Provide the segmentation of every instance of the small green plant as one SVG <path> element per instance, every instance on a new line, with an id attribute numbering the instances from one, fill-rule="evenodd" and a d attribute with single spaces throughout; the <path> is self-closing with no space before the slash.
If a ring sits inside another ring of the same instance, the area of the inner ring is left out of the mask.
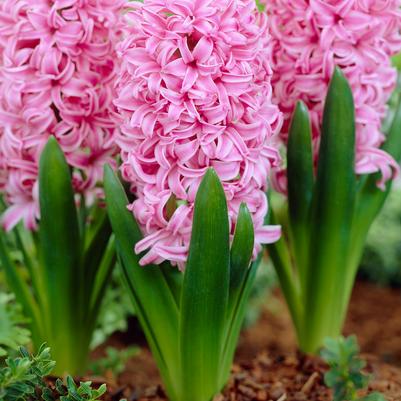
<path id="1" fill-rule="evenodd" d="M 50 374 L 56 363 L 50 358 L 50 349 L 42 344 L 36 356 L 30 355 L 26 348 L 20 347 L 20 356 L 16 358 L 6 358 L 6 366 L 0 369 L 0 400 L 9 401 L 23 401 L 40 400 L 37 394 L 42 392 L 46 385 L 43 378 Z"/>
<path id="2" fill-rule="evenodd" d="M 325 382 L 327 386 L 333 389 L 333 401 L 385 401 L 385 398 L 379 393 L 375 392 L 362 397 L 358 397 L 358 391 L 366 388 L 368 384 L 370 377 L 363 372 L 366 362 L 359 358 L 359 347 L 355 336 L 351 336 L 346 338 L 342 337 L 335 339 L 329 338 L 325 340 L 324 347 L 320 354 L 325 362 L 329 365 L 330 369 L 325 375 Z"/>
<path id="3" fill-rule="evenodd" d="M 97 401 L 106 391 L 106 385 L 102 384 L 98 389 L 92 389 L 92 381 L 80 382 L 79 386 L 76 384 L 71 376 L 67 376 L 65 385 L 62 380 L 58 379 L 55 385 L 55 395 L 53 391 L 46 387 L 43 392 L 42 397 L 44 401 Z"/>
<path id="4" fill-rule="evenodd" d="M 105 372 L 112 372 L 113 376 L 117 376 L 124 371 L 127 361 L 132 357 L 137 354 L 139 349 L 135 345 L 127 348 L 120 350 L 113 347 L 106 347 L 106 355 L 102 358 L 96 360 L 91 363 L 90 368 L 93 374 L 98 375 L 104 375 Z"/>
<path id="5" fill-rule="evenodd" d="M 15 302 L 15 298 L 13 294 L 0 293 L 0 357 L 4 357 L 9 350 L 18 350 L 19 346 L 27 344 L 30 340 L 30 332 L 25 326 L 28 322 L 22 312 L 22 308 L 19 304 Z"/>
<path id="6" fill-rule="evenodd" d="M 57 379 L 54 388 L 48 385 L 45 379 L 53 370 L 56 364 L 51 358 L 50 349 L 44 343 L 35 356 L 30 354 L 26 348 L 20 347 L 20 356 L 15 358 L 8 357 L 6 360 L 6 366 L 0 369 L 0 401 L 98 401 L 101 396 L 106 392 L 106 385 L 104 384 L 97 389 L 92 389 L 92 383 L 89 381 L 76 384 L 71 376 L 67 376 L 65 384 L 61 379 Z"/>

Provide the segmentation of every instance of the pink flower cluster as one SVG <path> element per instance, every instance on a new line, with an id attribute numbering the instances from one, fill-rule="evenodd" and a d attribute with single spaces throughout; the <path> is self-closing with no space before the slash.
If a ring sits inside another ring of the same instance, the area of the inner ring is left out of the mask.
<path id="1" fill-rule="evenodd" d="M 386 104 L 396 84 L 396 71 L 391 65 L 390 57 L 401 50 L 401 0 L 265 0 L 271 33 L 274 43 L 273 60 L 274 78 L 273 82 L 274 97 L 285 116 L 283 139 L 287 139 L 288 127 L 295 103 L 299 99 L 303 100 L 310 110 L 312 120 L 314 149 L 317 157 L 325 95 L 335 66 L 340 66 L 348 79 L 353 91 L 356 110 L 357 135 L 356 140 L 356 174 L 367 174 L 380 171 L 382 176 L 379 186 L 383 187 L 384 183 L 393 176 L 398 167 L 394 160 L 379 148 L 385 138 L 381 131 L 381 124 L 386 112 Z"/>
<path id="2" fill-rule="evenodd" d="M 245 201 L 252 214 L 256 234 L 255 255 L 261 244 L 276 241 L 281 233 L 279 227 L 263 225 L 268 206 L 265 194 L 269 172 L 279 161 L 279 153 L 271 142 L 281 126 L 281 113 L 271 101 L 272 94 L 269 40 L 266 15 L 256 13 L 254 0 L 144 0 L 144 4 L 137 2 L 131 3 L 132 9 L 128 14 L 129 32 L 120 49 L 122 64 L 118 82 L 118 98 L 116 102 L 122 121 L 122 134 L 118 138 L 123 160 L 122 170 L 123 178 L 131 183 L 137 198 L 130 208 L 143 229 L 144 239 L 136 245 L 135 252 L 145 252 L 140 264 L 160 263 L 167 259 L 180 268 L 184 268 L 189 246 L 195 196 L 200 182 L 208 167 L 213 167 L 221 179 L 228 201 L 230 224 L 233 233 L 240 204 Z"/>
<path id="3" fill-rule="evenodd" d="M 123 6 L 123 0 L 3 0 L 0 4 L 0 187 L 9 206 L 3 217 L 3 225 L 9 230 L 22 219 L 28 228 L 35 229 L 39 217 L 37 180 L 39 159 L 41 151 L 50 135 L 55 136 L 74 170 L 73 180 L 76 191 L 94 197 L 99 190 L 95 188 L 101 177 L 104 163 L 112 163 L 117 150 L 114 140 L 116 126 L 111 117 L 113 110 L 113 94 L 117 68 L 115 47 L 118 40 L 121 22 L 120 12 Z"/>

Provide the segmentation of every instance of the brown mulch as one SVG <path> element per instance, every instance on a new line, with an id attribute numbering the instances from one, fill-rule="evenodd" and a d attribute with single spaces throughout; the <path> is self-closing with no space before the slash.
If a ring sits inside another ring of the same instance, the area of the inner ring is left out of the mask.
<path id="1" fill-rule="evenodd" d="M 323 382 L 325 367 L 323 363 L 317 359 L 306 358 L 298 354 L 290 319 L 284 303 L 278 292 L 274 297 L 270 297 L 257 324 L 242 333 L 231 378 L 223 394 L 216 397 L 215 401 L 331 401 L 331 396 Z M 344 334 L 357 334 L 364 358 L 368 362 L 366 370 L 372 377 L 369 390 L 382 392 L 388 401 L 401 401 L 401 291 L 378 287 L 365 283 L 358 283 L 354 290 Z M 139 354 L 130 360 L 124 372 L 116 381 L 109 377 L 108 384 L 109 392 L 104 401 L 118 401 L 125 396 L 128 401 L 165 401 L 158 372 L 149 351 L 144 347 Z"/>

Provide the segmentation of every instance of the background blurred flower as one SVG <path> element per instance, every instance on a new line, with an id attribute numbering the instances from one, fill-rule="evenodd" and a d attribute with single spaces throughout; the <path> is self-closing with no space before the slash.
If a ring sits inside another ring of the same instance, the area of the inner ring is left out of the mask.
<path id="1" fill-rule="evenodd" d="M 119 13 L 123 4 L 123 0 L 58 0 L 50 2 L 46 0 L 3 0 L 0 5 L 0 164 L 1 173 L 0 185 L 9 206 L 3 217 L 3 223 L 6 229 L 10 229 L 22 219 L 28 228 L 34 229 L 39 218 L 37 178 L 39 156 L 50 134 L 56 137 L 72 168 L 75 191 L 94 197 L 100 190 L 95 188 L 101 177 L 104 163 L 112 163 L 116 150 L 113 138 L 116 128 L 115 122 L 111 119 L 114 81 L 116 76 L 115 46 L 119 37 L 120 21 Z"/>
<path id="2" fill-rule="evenodd" d="M 357 135 L 356 140 L 356 174 L 367 174 L 379 171 L 383 174 L 378 186 L 383 187 L 386 180 L 390 179 L 398 166 L 388 154 L 379 149 L 385 138 L 381 131 L 381 125 L 387 109 L 386 104 L 396 84 L 396 71 L 391 65 L 390 57 L 401 50 L 401 0 L 269 0 L 264 2 L 269 19 L 274 46 L 273 59 L 274 79 L 273 77 L 274 97 L 285 116 L 282 138 L 286 142 L 290 120 L 296 101 L 301 98 L 310 109 L 312 122 L 314 150 L 317 159 L 324 102 L 329 82 L 335 66 L 340 66 L 352 86 L 356 110 Z"/>
<path id="3" fill-rule="evenodd" d="M 256 12 L 254 0 L 178 0 L 145 0 L 143 4 L 134 2 L 127 18 L 131 27 L 120 49 L 122 67 L 118 82 L 118 98 L 116 102 L 122 121 L 122 134 L 117 138 L 122 151 L 122 177 L 132 184 L 131 188 L 138 198 L 130 206 L 146 237 L 135 246 L 136 253 L 146 251 L 141 264 L 158 263 L 167 260 L 184 268 L 190 240 L 194 201 L 199 184 L 208 167 L 214 168 L 223 184 L 228 201 L 231 229 L 233 233 L 240 204 L 245 201 L 252 214 L 255 228 L 255 255 L 261 244 L 275 241 L 280 235 L 279 227 L 264 226 L 264 218 L 267 212 L 266 187 L 270 168 L 279 164 L 279 154 L 271 140 L 281 127 L 281 113 L 271 101 L 272 92 L 270 60 L 271 56 L 270 39 L 267 33 L 267 16 Z"/>

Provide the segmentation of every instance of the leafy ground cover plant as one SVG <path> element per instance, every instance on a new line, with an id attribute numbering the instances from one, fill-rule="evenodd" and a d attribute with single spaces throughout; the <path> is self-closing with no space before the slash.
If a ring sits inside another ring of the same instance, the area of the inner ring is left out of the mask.
<path id="1" fill-rule="evenodd" d="M 39 177 L 39 201 L 42 215 L 38 233 L 29 232 L 19 225 L 13 232 L 23 257 L 23 265 L 13 258 L 6 244 L 4 231 L 0 236 L 0 259 L 9 286 L 22 306 L 24 313 L 29 319 L 29 326 L 36 349 L 45 339 L 54 350 L 54 356 L 57 361 L 56 372 L 61 375 L 66 372 L 77 374 L 85 369 L 88 352 L 100 305 L 111 273 L 115 263 L 114 245 L 110 227 L 105 210 L 95 205 L 89 210 L 84 207 L 76 207 L 70 170 L 63 153 L 55 139 L 51 137 L 41 155 Z"/>
<path id="2" fill-rule="evenodd" d="M 385 398 L 379 393 L 375 392 L 362 397 L 358 396 L 358 391 L 365 389 L 369 381 L 369 376 L 362 372 L 366 364 L 363 360 L 359 358 L 359 348 L 356 337 L 352 336 L 345 338 L 342 336 L 336 339 L 326 339 L 324 343 L 324 347 L 320 353 L 325 362 L 329 365 L 330 369 L 325 375 L 325 382 L 327 386 L 333 389 L 333 401 L 385 401 Z"/>
<path id="3" fill-rule="evenodd" d="M 15 358 L 10 357 L 6 359 L 6 366 L 0 368 L 0 400 L 9 401 L 97 401 L 106 391 L 106 385 L 104 384 L 97 389 L 93 389 L 91 381 L 81 382 L 78 386 L 70 375 L 66 377 L 65 384 L 61 379 L 57 379 L 54 388 L 47 383 L 45 379 L 53 370 L 57 363 L 51 359 L 50 350 L 46 345 L 42 345 L 36 355 L 32 355 L 23 347 L 20 348 L 20 356 Z"/>
<path id="4" fill-rule="evenodd" d="M 89 368 L 92 373 L 96 375 L 104 375 L 110 372 L 115 378 L 124 371 L 126 364 L 130 358 L 138 354 L 140 350 L 137 346 L 130 346 L 123 349 L 119 349 L 112 347 L 107 347 L 105 350 L 105 356 L 91 362 Z"/>
<path id="5" fill-rule="evenodd" d="M 5 367 L 0 368 L 0 399 L 10 401 L 40 400 L 37 391 L 42 392 L 46 385 L 43 379 L 50 374 L 55 366 L 55 362 L 51 358 L 50 353 L 50 349 L 43 344 L 39 349 L 37 355 L 30 355 L 26 349 L 21 347 L 20 352 L 20 356 L 16 358 L 7 358 Z"/>

